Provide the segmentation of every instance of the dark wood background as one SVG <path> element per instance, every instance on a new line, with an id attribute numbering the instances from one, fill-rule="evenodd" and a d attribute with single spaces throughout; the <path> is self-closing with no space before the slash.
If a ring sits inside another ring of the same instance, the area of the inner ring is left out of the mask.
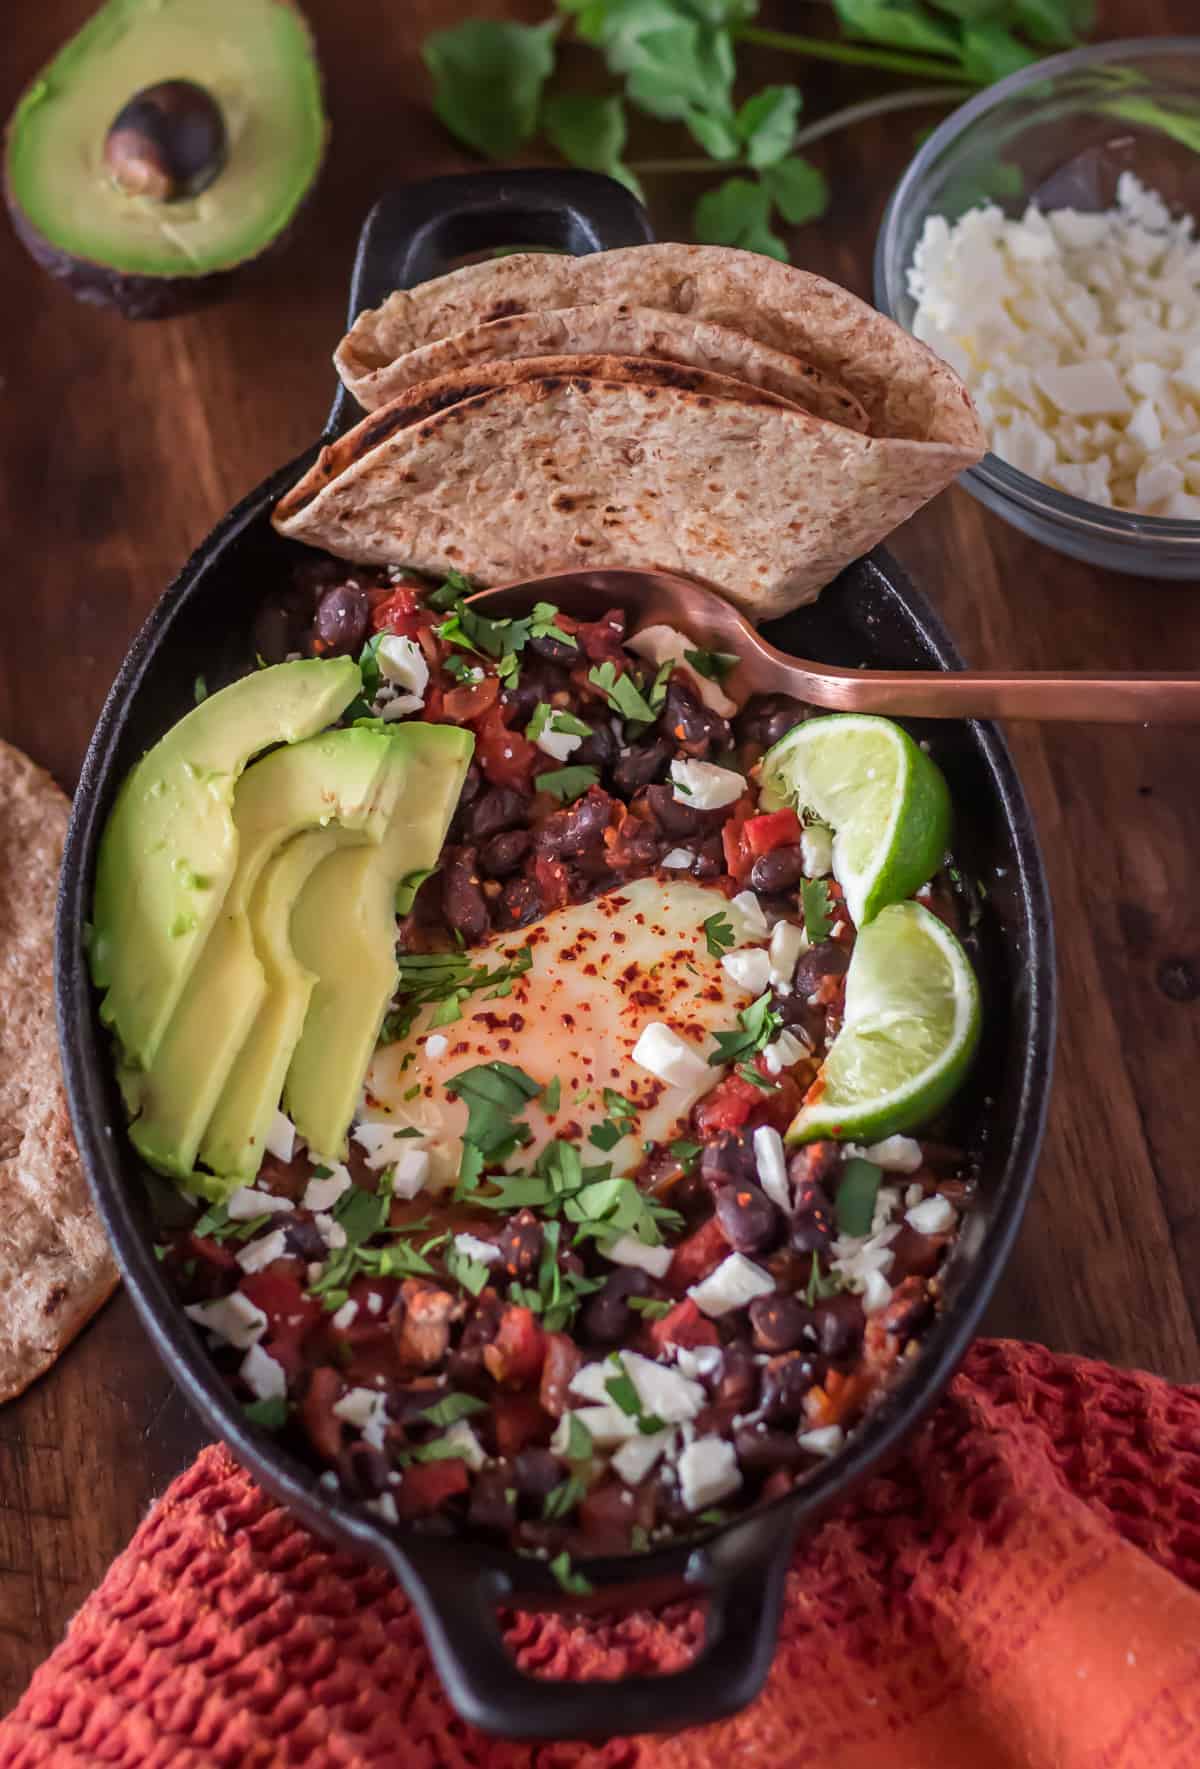
<path id="1" fill-rule="evenodd" d="M 478 13 L 535 19 L 549 9 L 536 0 L 307 0 L 326 72 L 334 139 L 322 188 L 286 254 L 250 273 L 231 301 L 199 316 L 141 327 L 78 304 L 40 275 L 0 222 L 0 735 L 24 748 L 70 791 L 101 701 L 136 628 L 186 555 L 230 504 L 318 433 L 333 389 L 329 353 L 341 332 L 356 229 L 376 195 L 401 180 L 460 169 L 468 162 L 431 116 L 418 46 L 427 30 Z M 1062 1009 L 1055 1098 L 1036 1194 L 988 1328 L 1196 1382 L 1200 1372 L 1200 731 L 1050 727 L 1012 733 L 1051 873 L 1059 927 Z M 48 1377 L 0 1414 L 0 1712 L 9 1705 L 164 1485 L 205 1440 L 156 1360 L 127 1300 L 119 1295 Z M 1113 668 L 1200 667 L 1200 584 L 1167 585 L 1101 573 L 1038 548 L 955 489 L 895 535 L 895 549 L 976 664 Z M 886 199 L 930 114 L 905 113 L 834 137 L 814 150 L 836 193 L 830 216 L 795 239 L 796 260 L 870 296 L 871 247 Z M 40 0 L 6 22 L 0 108 L 7 113 L 21 88 L 91 9 L 91 0 Z M 878 77 L 764 56 L 751 75 L 803 84 L 809 118 L 890 86 Z M 1192 0 L 1101 0 L 1100 36 L 1184 30 L 1195 23 Z M 680 177 L 655 182 L 655 219 L 661 237 L 683 237 L 701 181 Z M 822 28 L 821 6 L 781 0 L 763 16 L 808 32 Z"/>

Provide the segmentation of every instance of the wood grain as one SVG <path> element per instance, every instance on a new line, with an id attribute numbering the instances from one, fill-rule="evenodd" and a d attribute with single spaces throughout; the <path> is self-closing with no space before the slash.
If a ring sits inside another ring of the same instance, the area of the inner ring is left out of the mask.
<path id="1" fill-rule="evenodd" d="M 430 115 L 418 48 L 426 31 L 473 13 L 538 18 L 545 5 L 433 0 L 307 0 L 326 72 L 335 137 L 323 185 L 288 253 L 250 273 L 232 302 L 190 318 L 142 327 L 76 304 L 36 271 L 9 233 L 0 227 L 0 526 L 5 539 L 0 730 L 72 787 L 98 709 L 133 633 L 164 585 L 223 510 L 318 431 L 333 387 L 328 355 L 340 332 L 355 233 L 373 197 L 399 180 L 458 169 L 467 163 Z M 1200 1135 L 1200 813 L 1200 732 L 1058 727 L 1015 731 L 1013 746 L 1034 804 L 1054 890 L 1060 941 L 1062 1024 L 1051 1123 L 1035 1198 L 988 1327 L 1174 1376 L 1200 1380 L 1200 1216 L 1194 1174 Z M 126 1298 L 118 1297 L 48 1378 L 0 1414 L 0 1710 L 11 1702 L 165 1482 L 192 1457 L 204 1435 L 161 1370 Z M 897 534 L 896 550 L 977 664 L 1131 668 L 1200 667 L 1200 590 L 1099 573 L 1036 547 L 956 489 Z M 869 295 L 871 247 L 887 195 L 912 151 L 915 127 L 938 113 L 905 115 L 825 142 L 816 152 L 836 191 L 832 215 L 796 239 L 796 259 Z M 0 95 L 6 113 L 21 87 L 90 10 L 89 0 L 43 0 L 8 23 Z M 748 68 L 754 83 L 797 76 L 813 117 L 884 85 L 818 66 L 785 71 L 768 55 Z M 1185 31 L 1193 22 L 1191 0 L 1106 0 L 1100 35 Z M 655 190 L 655 222 L 662 237 L 684 237 L 700 182 L 681 177 Z M 820 10 L 781 2 L 763 16 L 816 29 Z"/>

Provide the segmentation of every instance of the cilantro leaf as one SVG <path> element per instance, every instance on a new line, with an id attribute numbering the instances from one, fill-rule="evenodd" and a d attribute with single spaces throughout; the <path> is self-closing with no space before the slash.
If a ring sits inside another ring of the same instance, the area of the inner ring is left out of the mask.
<path id="1" fill-rule="evenodd" d="M 547 1563 L 548 1569 L 562 1589 L 569 1594 L 580 1595 L 590 1594 L 594 1588 L 590 1581 L 581 1573 L 574 1569 L 568 1551 L 564 1550 Z"/>
<path id="2" fill-rule="evenodd" d="M 577 765 L 549 771 L 535 776 L 535 786 L 538 791 L 549 793 L 564 804 L 572 803 L 600 781 L 599 770 L 593 766 Z"/>
<path id="3" fill-rule="evenodd" d="M 570 1514 L 588 1493 L 588 1483 L 579 1476 L 572 1474 L 547 1494 L 543 1504 L 543 1517 L 548 1520 L 557 1520 Z"/>
<path id="4" fill-rule="evenodd" d="M 589 1141 L 591 1145 L 605 1153 L 610 1152 L 622 1139 L 625 1133 L 619 1125 L 610 1118 L 592 1127 L 589 1133 Z"/>
<path id="5" fill-rule="evenodd" d="M 685 660 L 699 675 L 719 683 L 725 680 L 740 661 L 737 655 L 699 648 L 686 650 L 684 654 Z"/>
<path id="6" fill-rule="evenodd" d="M 807 1306 L 811 1309 L 817 1301 L 839 1292 L 842 1287 L 842 1281 L 839 1273 L 832 1271 L 824 1275 L 821 1270 L 818 1255 L 814 1253 L 812 1257 L 809 1277 L 804 1294 Z"/>
<path id="7" fill-rule="evenodd" d="M 525 730 L 525 736 L 533 742 L 546 731 L 586 738 L 593 734 L 593 728 L 567 711 L 556 708 L 545 702 L 539 702 Z"/>
<path id="8" fill-rule="evenodd" d="M 604 1385 L 606 1391 L 616 1406 L 628 1416 L 636 1417 L 640 1415 L 642 1410 L 641 1400 L 630 1377 L 622 1369 L 621 1373 L 606 1380 Z"/>
<path id="9" fill-rule="evenodd" d="M 882 1177 L 882 1170 L 873 1163 L 856 1155 L 846 1162 L 838 1187 L 836 1198 L 836 1213 L 839 1233 L 857 1238 L 870 1234 L 876 1201 Z"/>
<path id="10" fill-rule="evenodd" d="M 574 1411 L 568 1411 L 566 1415 L 568 1422 L 568 1431 L 566 1459 L 571 1462 L 585 1461 L 593 1455 L 593 1441 L 591 1433 Z"/>
<path id="11" fill-rule="evenodd" d="M 575 635 L 569 632 L 557 624 L 560 617 L 560 610 L 553 604 L 546 602 L 536 602 L 530 617 L 530 638 L 550 638 L 573 649 L 578 649 L 578 641 Z"/>
<path id="12" fill-rule="evenodd" d="M 642 693 L 629 671 L 619 674 L 613 661 L 607 660 L 588 671 L 588 681 L 604 693 L 610 706 L 625 720 L 645 724 L 652 723 L 656 717 L 656 709 Z"/>
<path id="13" fill-rule="evenodd" d="M 426 37 L 421 56 L 434 80 L 434 110 L 452 134 L 489 159 L 508 159 L 534 133 L 543 88 L 554 68 L 557 19 L 535 26 L 511 22 L 476 19 Z"/>
<path id="14" fill-rule="evenodd" d="M 783 217 L 790 225 L 797 226 L 818 218 L 826 212 L 831 199 L 827 181 L 819 169 L 802 156 L 790 156 L 763 170 L 762 181 L 771 198 Z"/>
<path id="15" fill-rule="evenodd" d="M 516 1117 L 527 1102 L 538 1097 L 543 1090 L 522 1069 L 500 1061 L 471 1067 L 451 1078 L 445 1085 L 446 1094 L 463 1100 L 468 1108 L 468 1124 L 463 1138 L 488 1159 L 498 1164 L 530 1137 L 529 1127 Z"/>
<path id="16" fill-rule="evenodd" d="M 1001 21 L 993 18 L 966 24 L 963 31 L 962 60 L 967 77 L 985 85 L 1001 79 L 1033 62 L 1037 56 L 1017 40 Z"/>
<path id="17" fill-rule="evenodd" d="M 738 1014 L 739 1030 L 734 1032 L 718 1032 L 713 1034 L 719 1048 L 707 1059 L 712 1066 L 744 1062 L 754 1055 L 775 1037 L 781 1026 L 780 1018 L 772 1009 L 772 996 L 769 989 Z"/>
<path id="18" fill-rule="evenodd" d="M 791 147 L 802 102 L 801 92 L 793 85 L 772 85 L 744 102 L 736 115 L 736 129 L 749 164 L 756 169 L 774 165 L 785 158 Z"/>
<path id="19" fill-rule="evenodd" d="M 398 917 L 403 917 L 411 911 L 417 894 L 421 887 L 436 871 L 435 867 L 415 870 L 402 878 L 396 888 L 395 899 L 395 912 Z"/>
<path id="20" fill-rule="evenodd" d="M 622 183 L 640 200 L 643 193 L 636 177 L 621 160 L 627 133 L 624 106 L 619 94 L 558 93 L 547 98 L 542 105 L 542 127 L 549 140 L 570 164 L 606 174 Z M 555 632 L 552 636 L 566 639 L 566 635 Z"/>
<path id="21" fill-rule="evenodd" d="M 519 950 L 510 961 L 490 970 L 484 965 L 475 966 L 468 955 L 458 952 L 400 955 L 397 1006 L 386 1018 L 381 1034 L 381 1043 L 394 1042 L 408 1035 L 421 1008 L 434 1003 L 441 1003 L 446 1010 L 434 1016 L 434 1024 L 449 1024 L 458 1018 L 461 1005 L 468 995 L 485 988 L 491 991 L 489 999 L 511 992 L 512 983 L 528 971 L 532 963 L 532 949 L 527 945 Z"/>
<path id="22" fill-rule="evenodd" d="M 478 1296 L 489 1281 L 490 1270 L 487 1264 L 451 1247 L 446 1252 L 443 1263 L 449 1275 L 473 1296 Z"/>
<path id="23" fill-rule="evenodd" d="M 420 1417 L 438 1427 L 449 1427 L 461 1420 L 488 1409 L 488 1403 L 479 1397 L 465 1393 L 451 1393 L 435 1404 L 422 1410 Z"/>
<path id="24" fill-rule="evenodd" d="M 811 944 L 815 944 L 827 938 L 832 926 L 831 905 L 827 885 L 824 879 L 802 881 L 800 893 L 805 930 Z"/>
<path id="25" fill-rule="evenodd" d="M 278 1395 L 242 1404 L 244 1416 L 251 1422 L 269 1430 L 278 1430 L 286 1423 L 289 1413 L 287 1397 Z"/>
<path id="26" fill-rule="evenodd" d="M 731 177 L 707 192 L 699 199 L 693 212 L 693 231 L 702 243 L 732 246 L 759 252 L 787 263 L 788 253 L 785 244 L 770 228 L 772 197 L 764 184 L 741 177 Z"/>
<path id="27" fill-rule="evenodd" d="M 702 1151 L 702 1145 L 685 1139 L 680 1139 L 670 1143 L 668 1151 L 683 1169 L 685 1176 L 691 1172 L 697 1159 Z"/>
<path id="28" fill-rule="evenodd" d="M 718 911 L 706 919 L 701 925 L 705 936 L 707 949 L 710 956 L 719 960 L 725 951 L 736 943 L 732 925 L 724 914 Z"/>
<path id="29" fill-rule="evenodd" d="M 426 596 L 427 606 L 436 612 L 447 612 L 457 603 L 473 593 L 474 586 L 463 574 L 451 569 L 446 575 L 441 585 Z"/>
<path id="30" fill-rule="evenodd" d="M 559 1110 L 561 1097 L 561 1078 L 556 1074 L 544 1090 L 542 1101 L 542 1109 L 549 1116 L 553 1116 Z"/>
<path id="31" fill-rule="evenodd" d="M 632 1296 L 627 1298 L 628 1306 L 646 1319 L 655 1320 L 664 1319 L 674 1305 L 670 1300 L 644 1296 Z"/>

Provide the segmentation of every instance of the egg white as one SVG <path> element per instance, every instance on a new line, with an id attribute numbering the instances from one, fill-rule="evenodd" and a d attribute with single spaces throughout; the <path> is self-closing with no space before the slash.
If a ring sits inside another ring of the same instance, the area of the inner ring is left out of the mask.
<path id="1" fill-rule="evenodd" d="M 461 1019 L 439 1029 L 430 1025 L 434 1009 L 423 1009 L 406 1039 L 378 1049 L 368 1074 L 363 1118 L 418 1130 L 431 1160 L 430 1188 L 444 1188 L 457 1180 L 467 1108 L 444 1092 L 446 1081 L 470 1067 L 499 1060 L 520 1068 L 544 1088 L 558 1077 L 561 1101 L 552 1116 L 535 1100 L 524 1113 L 533 1138 L 507 1165 L 523 1169 L 556 1136 L 585 1144 L 591 1128 L 612 1115 L 602 1099 L 605 1087 L 623 1095 L 639 1109 L 636 1121 L 611 1151 L 593 1151 L 596 1162 L 610 1161 L 615 1175 L 632 1173 L 644 1157 L 643 1145 L 682 1134 L 682 1120 L 725 1071 L 714 1065 L 690 1084 L 668 1086 L 632 1060 L 632 1051 L 647 1024 L 663 1022 L 707 1057 L 714 1048 L 713 1029 L 733 1029 L 749 999 L 708 952 L 702 922 L 728 905 L 721 893 L 690 881 L 644 878 L 581 905 L 560 909 L 517 933 L 502 935 L 471 953 L 476 962 L 494 969 L 530 944 L 533 963 L 507 996 L 489 1001 L 483 989 L 464 1001 Z"/>

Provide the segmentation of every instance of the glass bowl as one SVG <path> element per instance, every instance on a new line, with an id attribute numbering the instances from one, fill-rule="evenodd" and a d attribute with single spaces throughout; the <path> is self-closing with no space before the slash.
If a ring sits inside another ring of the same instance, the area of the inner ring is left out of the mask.
<path id="1" fill-rule="evenodd" d="M 1110 208 L 1121 172 L 1131 170 L 1177 213 L 1200 213 L 1200 38 L 1162 37 L 1112 42 L 1052 57 L 1003 80 L 957 109 L 923 144 L 892 195 L 876 243 L 874 281 L 876 306 L 911 331 L 915 307 L 905 277 L 928 215 L 942 215 L 952 222 L 972 206 L 987 200 L 1016 215 L 1034 198 L 1044 207 Z M 1065 494 L 1014 468 L 991 451 L 960 480 L 975 497 L 1021 531 L 1061 552 L 1096 565 L 1149 577 L 1175 579 L 1200 578 L 1200 522 L 1119 511 Z"/>

